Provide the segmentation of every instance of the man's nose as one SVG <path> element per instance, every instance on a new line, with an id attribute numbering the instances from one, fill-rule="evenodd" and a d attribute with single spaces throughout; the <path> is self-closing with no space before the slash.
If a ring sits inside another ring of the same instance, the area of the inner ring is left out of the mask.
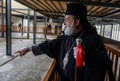
<path id="1" fill-rule="evenodd" d="M 63 21 L 64 25 L 66 25 L 65 20 L 64 23 Z"/>

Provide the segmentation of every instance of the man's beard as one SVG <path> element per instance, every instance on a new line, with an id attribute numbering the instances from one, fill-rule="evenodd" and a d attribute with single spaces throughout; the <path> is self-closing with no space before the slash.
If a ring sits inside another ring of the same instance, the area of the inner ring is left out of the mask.
<path id="1" fill-rule="evenodd" d="M 74 34 L 75 28 L 74 24 L 72 23 L 70 27 L 66 27 L 65 31 L 64 29 L 64 34 L 70 36 Z"/>

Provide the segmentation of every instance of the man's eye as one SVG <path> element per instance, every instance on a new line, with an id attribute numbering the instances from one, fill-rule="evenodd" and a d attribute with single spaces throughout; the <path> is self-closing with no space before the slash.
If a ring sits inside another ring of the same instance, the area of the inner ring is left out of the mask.
<path id="1" fill-rule="evenodd" d="M 68 20 L 68 19 L 64 21 L 66 22 L 70 20 Z"/>

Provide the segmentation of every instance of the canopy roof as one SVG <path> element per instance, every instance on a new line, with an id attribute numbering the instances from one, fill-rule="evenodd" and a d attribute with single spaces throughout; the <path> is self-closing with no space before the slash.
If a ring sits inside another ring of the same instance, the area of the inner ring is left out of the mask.
<path id="1" fill-rule="evenodd" d="M 54 18 L 55 17 L 65 16 L 64 15 L 64 13 L 66 9 L 66 5 L 67 3 L 76 2 L 80 2 L 86 5 L 87 6 L 88 14 L 88 18 L 90 21 L 93 20 L 100 20 L 108 22 L 113 22 L 111 21 L 119 22 L 120 20 L 120 0 L 14 0 L 24 5 L 29 7 L 34 10 L 38 11 L 40 13 L 49 17 L 50 17 L 50 16 Z"/>

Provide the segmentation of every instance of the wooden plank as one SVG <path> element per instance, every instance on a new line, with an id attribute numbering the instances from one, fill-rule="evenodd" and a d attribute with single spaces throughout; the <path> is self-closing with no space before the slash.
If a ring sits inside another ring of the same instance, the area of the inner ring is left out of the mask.
<path id="1" fill-rule="evenodd" d="M 119 72 L 118 77 L 118 81 L 120 81 L 120 63 L 119 65 Z"/>
<path id="2" fill-rule="evenodd" d="M 54 60 L 50 67 L 50 68 L 44 78 L 43 81 L 49 81 L 50 76 L 51 76 L 52 71 L 53 72 L 56 62 L 55 60 Z"/>
<path id="3" fill-rule="evenodd" d="M 106 49 L 117 55 L 119 58 L 120 56 L 120 50 L 116 48 L 114 48 L 110 45 L 109 44 L 105 44 Z"/>
<path id="4" fill-rule="evenodd" d="M 114 72 L 113 70 L 115 78 L 117 79 L 117 72 L 119 72 L 119 73 L 118 77 L 119 75 L 118 80 L 119 81 L 120 81 L 119 77 L 120 77 L 120 69 L 119 70 L 120 67 L 119 65 L 119 68 L 117 68 L 118 66 L 118 61 L 120 57 L 120 50 L 116 48 L 112 48 L 114 47 L 108 44 L 105 44 L 106 50 L 110 52 L 107 53 L 111 56 L 111 59 L 113 63 Z M 107 72 L 105 79 L 105 81 L 108 81 L 109 77 L 108 79 L 108 74 Z"/>

